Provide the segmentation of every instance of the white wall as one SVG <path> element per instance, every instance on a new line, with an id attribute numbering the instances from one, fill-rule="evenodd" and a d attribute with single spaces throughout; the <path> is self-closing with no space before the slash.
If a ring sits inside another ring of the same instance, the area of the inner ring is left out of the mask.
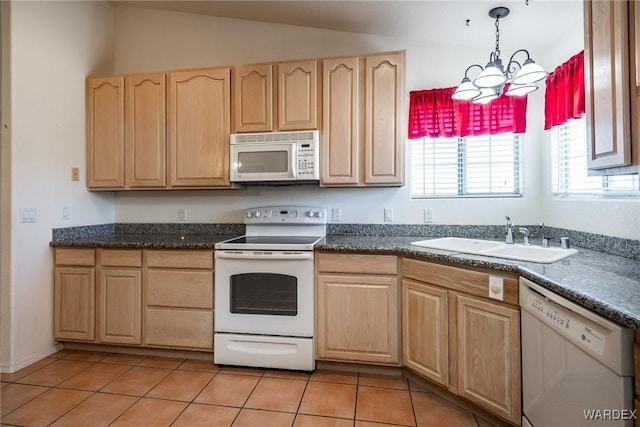
<path id="1" fill-rule="evenodd" d="M 403 49 L 407 50 L 406 105 L 409 91 L 458 85 L 469 62 L 486 60 L 490 46 L 485 50 L 455 48 L 412 41 L 350 33 L 235 20 L 181 13 L 116 6 L 115 72 L 123 73 L 164 70 L 329 56 L 349 55 Z M 313 187 L 285 188 L 272 187 L 235 191 L 116 193 L 116 221 L 121 222 L 176 222 L 178 208 L 188 208 L 188 222 L 241 222 L 243 209 L 256 205 L 283 203 L 323 205 L 328 208 L 342 208 L 343 223 L 383 223 L 383 207 L 393 207 L 395 223 L 423 223 L 423 208 L 433 208 L 435 222 L 449 224 L 500 224 L 507 213 L 521 223 L 538 222 L 541 217 L 538 189 L 539 169 L 524 164 L 524 197 L 510 199 L 410 200 L 410 187 L 373 189 L 330 189 Z M 527 136 L 524 149 L 524 157 L 537 165 L 540 140 Z"/>
<path id="2" fill-rule="evenodd" d="M 557 227 L 634 239 L 640 239 L 640 200 L 631 198 L 575 197 L 554 197 L 551 193 L 551 154 L 546 143 L 541 148 L 541 196 L 545 222 Z M 582 21 L 576 25 L 567 29 L 565 36 L 557 40 L 547 49 L 543 53 L 544 64 L 550 72 L 557 66 L 565 62 L 584 48 L 583 30 Z M 545 141 L 548 139 L 547 132 L 543 132 Z"/>
<path id="3" fill-rule="evenodd" d="M 213 191 L 158 193 L 117 193 L 115 197 L 117 222 L 176 222 L 178 208 L 188 208 L 188 222 L 241 222 L 243 209 L 255 205 L 282 203 L 313 204 L 342 209 L 344 223 L 383 223 L 383 207 L 393 207 L 395 223 L 422 223 L 422 209 L 433 208 L 435 222 L 447 224 L 500 224 L 507 213 L 519 223 L 534 224 L 544 220 L 547 225 L 635 239 L 640 239 L 640 204 L 637 200 L 557 199 L 550 196 L 548 135 L 544 130 L 544 87 L 529 96 L 528 129 L 524 144 L 523 161 L 523 197 L 508 199 L 445 199 L 411 200 L 409 181 L 404 188 L 366 189 L 284 188 L 270 187 L 236 191 Z M 115 73 L 124 73 L 225 65 L 315 57 L 359 54 L 380 51 L 405 49 L 407 53 L 407 104 L 409 91 L 457 85 L 466 66 L 473 62 L 482 62 L 491 46 L 482 50 L 421 43 L 415 41 L 273 24 L 259 23 L 173 12 L 123 7 L 116 7 Z M 530 52 L 546 69 L 551 70 L 582 49 L 583 28 L 580 22 L 567 28 L 566 36 L 540 52 Z"/>
<path id="4" fill-rule="evenodd" d="M 54 350 L 53 319 L 52 251 L 49 246 L 52 228 L 114 222 L 113 195 L 87 193 L 84 182 L 85 148 L 85 77 L 90 74 L 111 72 L 113 14 L 111 6 L 102 2 L 20 2 L 11 2 L 9 15 L 10 29 L 8 40 L 3 37 L 3 51 L 8 48 L 10 55 L 10 101 L 1 110 L 10 112 L 10 140 L 2 141 L 11 145 L 11 241 L 3 240 L 3 250 L 11 249 L 11 266 L 10 279 L 3 283 L 3 296 L 10 294 L 11 304 L 2 304 L 3 333 L 8 321 L 10 334 L 2 339 L 2 371 L 14 370 L 42 357 Z M 37 223 L 19 223 L 18 208 L 37 208 Z M 81 182 L 71 182 L 71 166 L 81 167 Z M 61 220 L 62 206 L 70 207 L 71 220 Z"/>

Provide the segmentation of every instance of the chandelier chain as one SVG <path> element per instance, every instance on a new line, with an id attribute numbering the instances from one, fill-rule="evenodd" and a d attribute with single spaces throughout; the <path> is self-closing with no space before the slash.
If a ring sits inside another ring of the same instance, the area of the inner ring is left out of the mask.
<path id="1" fill-rule="evenodd" d="M 500 35 L 499 28 L 499 18 L 496 18 L 495 25 L 496 29 L 495 36 L 496 34 L 496 39 L 495 52 L 496 58 L 499 58 L 500 56 L 499 37 Z"/>

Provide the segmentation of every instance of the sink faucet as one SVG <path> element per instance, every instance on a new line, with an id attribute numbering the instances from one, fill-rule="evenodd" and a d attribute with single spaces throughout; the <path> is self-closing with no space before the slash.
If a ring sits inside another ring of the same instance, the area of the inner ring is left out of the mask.
<path id="1" fill-rule="evenodd" d="M 519 232 L 524 235 L 524 239 L 523 243 L 525 246 L 529 246 L 530 244 L 529 238 L 530 234 L 530 232 L 527 228 L 523 227 L 519 227 Z"/>
<path id="2" fill-rule="evenodd" d="M 507 221 L 506 230 L 507 235 L 506 233 L 505 243 L 508 244 L 512 244 L 514 243 L 513 236 L 513 231 L 514 223 L 509 216 L 504 216 Z"/>
<path id="3" fill-rule="evenodd" d="M 550 239 L 546 236 L 545 231 L 545 226 L 544 222 L 541 222 L 540 225 L 541 245 L 543 247 L 549 247 L 549 241 Z"/>

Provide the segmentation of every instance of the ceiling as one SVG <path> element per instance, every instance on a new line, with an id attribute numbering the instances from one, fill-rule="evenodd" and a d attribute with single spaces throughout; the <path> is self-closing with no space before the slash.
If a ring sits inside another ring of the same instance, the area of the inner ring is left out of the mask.
<path id="1" fill-rule="evenodd" d="M 240 0 L 233 1 L 146 0 L 112 0 L 111 4 L 161 9 L 230 18 L 275 23 L 400 38 L 431 43 L 484 47 L 493 50 L 495 39 L 495 21 L 488 16 L 488 11 L 495 6 L 507 6 L 511 11 L 509 16 L 500 21 L 501 49 L 541 49 L 547 47 L 582 19 L 582 0 L 501 0 L 497 1 L 477 0 L 438 0 L 416 1 L 394 0 L 344 0 L 340 1 L 324 0 L 273 1 L 269 0 L 248 1 Z"/>

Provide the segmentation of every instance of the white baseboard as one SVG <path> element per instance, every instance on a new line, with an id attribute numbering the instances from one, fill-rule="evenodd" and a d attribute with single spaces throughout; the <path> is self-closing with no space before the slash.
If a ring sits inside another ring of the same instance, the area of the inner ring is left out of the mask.
<path id="1" fill-rule="evenodd" d="M 57 343 L 45 351 L 36 355 L 30 357 L 17 363 L 11 364 L 6 364 L 3 362 L 0 366 L 0 373 L 12 373 L 17 371 L 51 355 L 63 349 L 63 345 L 61 343 Z"/>

